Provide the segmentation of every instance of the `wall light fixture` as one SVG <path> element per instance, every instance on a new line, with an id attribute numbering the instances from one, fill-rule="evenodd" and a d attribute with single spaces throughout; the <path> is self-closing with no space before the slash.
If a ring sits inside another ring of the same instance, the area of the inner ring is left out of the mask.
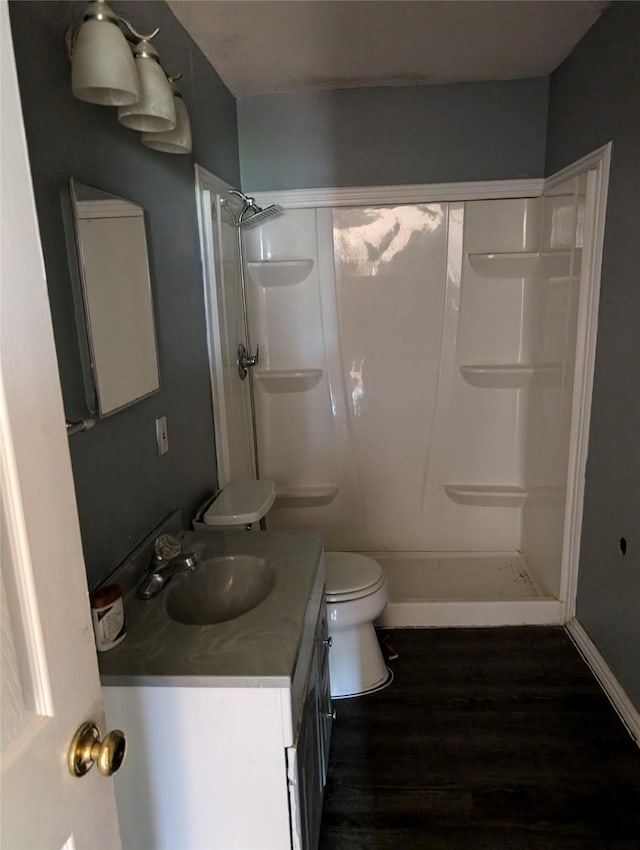
<path id="1" fill-rule="evenodd" d="M 135 103 L 140 95 L 138 76 L 129 44 L 118 24 L 120 20 L 104 0 L 95 0 L 87 6 L 81 23 L 67 31 L 67 48 L 72 61 L 72 92 L 78 99 L 100 105 L 117 106 Z"/>
<path id="2" fill-rule="evenodd" d="M 67 49 L 72 65 L 72 93 L 79 99 L 101 105 L 118 107 L 118 119 L 123 126 L 142 132 L 145 146 L 167 153 L 191 153 L 191 131 L 189 117 L 182 97 L 173 84 L 178 77 L 169 78 L 161 65 L 158 52 L 150 42 L 158 33 L 158 29 L 148 35 L 141 34 L 125 19 L 117 15 L 104 0 L 93 0 L 87 6 L 81 22 L 67 31 L 66 37 Z"/>
<path id="3" fill-rule="evenodd" d="M 165 73 L 160 64 L 158 53 L 149 41 L 157 32 L 151 35 L 141 37 L 133 49 L 140 85 L 140 98 L 136 103 L 118 107 L 118 119 L 123 126 L 143 132 L 162 132 L 174 129 L 176 125 L 176 114 L 172 89 Z"/>
<path id="4" fill-rule="evenodd" d="M 175 81 L 179 79 L 181 75 L 169 78 L 172 87 L 176 118 L 176 125 L 174 129 L 166 132 L 143 132 L 141 138 L 143 144 L 150 148 L 167 153 L 182 154 L 190 154 L 192 149 L 192 136 L 189 115 L 181 93 L 175 86 Z"/>

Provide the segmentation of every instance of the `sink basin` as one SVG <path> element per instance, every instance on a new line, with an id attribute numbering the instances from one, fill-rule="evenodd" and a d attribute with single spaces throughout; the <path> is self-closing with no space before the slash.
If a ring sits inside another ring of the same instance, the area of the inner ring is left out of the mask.
<path id="1" fill-rule="evenodd" d="M 194 572 L 181 574 L 175 577 L 167 591 L 166 611 L 173 620 L 188 625 L 210 625 L 235 619 L 253 609 L 269 595 L 275 583 L 274 573 L 266 559 L 251 555 L 228 555 L 201 560 Z"/>

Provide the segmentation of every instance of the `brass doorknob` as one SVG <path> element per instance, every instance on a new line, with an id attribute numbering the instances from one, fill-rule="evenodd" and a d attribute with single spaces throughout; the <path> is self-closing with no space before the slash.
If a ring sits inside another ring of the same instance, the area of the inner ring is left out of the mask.
<path id="1" fill-rule="evenodd" d="M 80 777 L 85 775 L 92 767 L 95 762 L 100 773 L 105 776 L 110 776 L 120 768 L 125 758 L 127 746 L 124 733 L 119 730 L 114 730 L 106 734 L 103 740 L 100 740 L 101 732 L 95 724 L 87 722 L 78 729 L 72 741 L 68 754 L 68 766 L 72 775 Z"/>

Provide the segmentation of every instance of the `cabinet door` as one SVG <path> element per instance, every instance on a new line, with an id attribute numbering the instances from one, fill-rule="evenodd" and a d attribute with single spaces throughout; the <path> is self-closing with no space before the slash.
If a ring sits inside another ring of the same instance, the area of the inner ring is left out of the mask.
<path id="1" fill-rule="evenodd" d="M 322 808 L 322 787 L 319 768 L 317 699 L 315 688 L 311 688 L 307 694 L 296 746 L 287 749 L 287 754 L 291 820 L 292 842 L 293 850 L 315 850 L 318 843 Z"/>
<path id="2" fill-rule="evenodd" d="M 332 720 L 329 673 L 329 646 L 326 613 L 326 608 L 322 603 L 314 635 L 314 649 L 310 664 L 306 696 L 295 746 L 287 749 L 287 760 L 292 842 L 293 850 L 316 850 L 319 841 L 324 787 L 326 780 Z"/>

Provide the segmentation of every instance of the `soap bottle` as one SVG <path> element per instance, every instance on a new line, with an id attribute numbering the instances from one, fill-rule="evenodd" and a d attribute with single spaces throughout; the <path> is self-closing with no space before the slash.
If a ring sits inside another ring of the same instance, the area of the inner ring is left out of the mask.
<path id="1" fill-rule="evenodd" d="M 91 597 L 91 610 L 97 650 L 102 651 L 110 650 L 122 642 L 126 636 L 123 597 L 121 587 L 116 584 L 110 584 L 98 589 Z"/>

